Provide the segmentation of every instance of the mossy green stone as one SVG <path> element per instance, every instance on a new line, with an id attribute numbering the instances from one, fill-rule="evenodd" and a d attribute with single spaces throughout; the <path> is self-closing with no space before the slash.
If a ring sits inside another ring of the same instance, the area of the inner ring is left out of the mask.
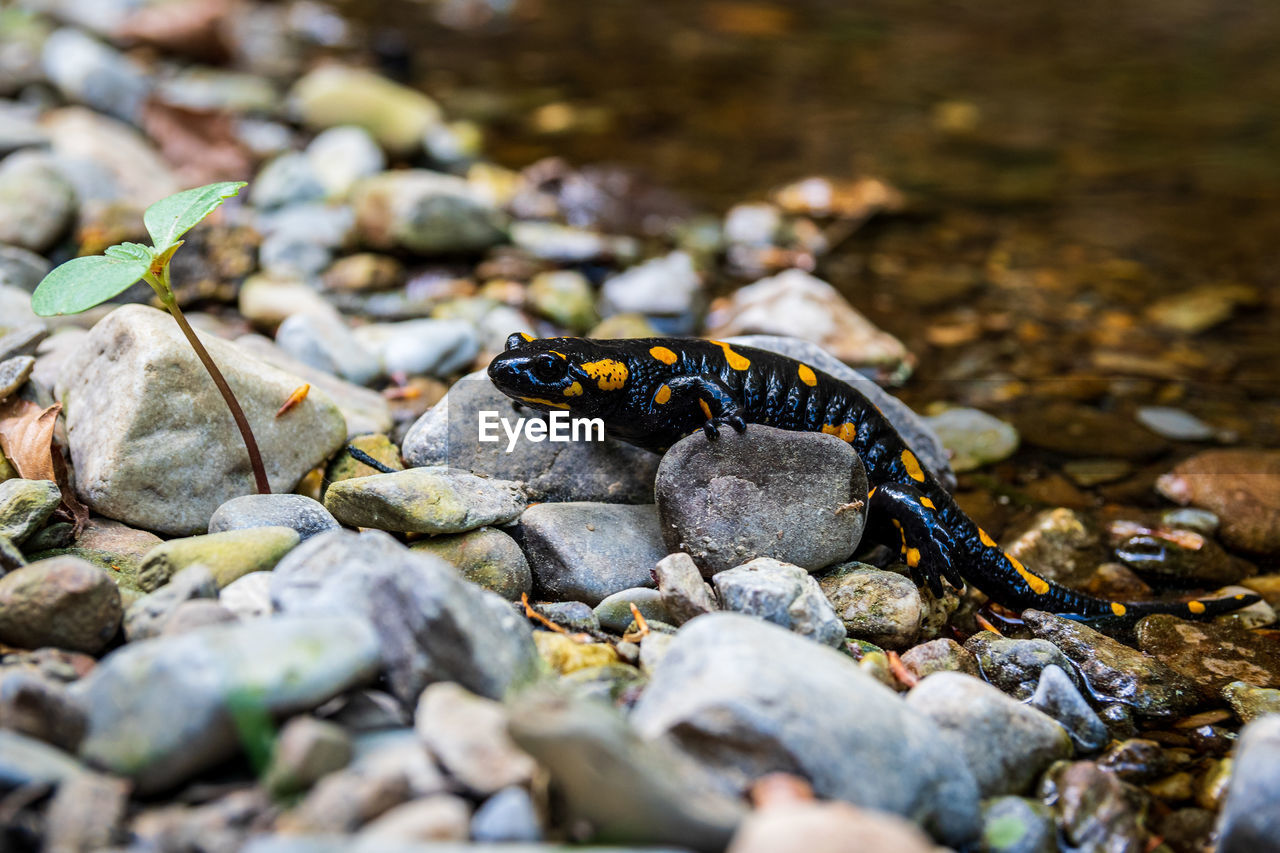
<path id="1" fill-rule="evenodd" d="M 389 437 L 383 434 L 368 434 L 355 437 L 348 444 L 365 453 L 387 466 L 396 470 L 405 470 L 399 450 Z M 325 475 L 329 485 L 344 480 L 369 476 L 379 472 L 354 458 L 347 450 L 343 449 L 335 457 L 326 468 Z"/>
<path id="2" fill-rule="evenodd" d="M 324 504 L 337 520 L 346 525 L 391 531 L 434 534 L 459 533 L 487 525 L 507 523 L 518 517 L 525 509 L 525 499 L 519 484 L 510 481 L 482 478 L 469 473 L 440 468 L 417 468 L 388 474 L 381 474 L 333 483 L 325 494 Z"/>
<path id="3" fill-rule="evenodd" d="M 482 527 L 465 533 L 434 537 L 417 541 L 410 546 L 412 550 L 429 553 L 453 565 L 463 577 L 509 600 L 518 601 L 522 594 L 532 592 L 532 575 L 527 561 L 519 546 L 510 535 L 491 527 Z"/>
<path id="4" fill-rule="evenodd" d="M 250 572 L 269 570 L 301 541 L 298 532 L 288 527 L 269 526 L 222 532 L 171 540 L 155 547 L 144 558 L 138 572 L 139 587 L 149 592 L 161 587 L 180 570 L 196 563 L 201 563 L 208 567 L 220 589 Z"/>

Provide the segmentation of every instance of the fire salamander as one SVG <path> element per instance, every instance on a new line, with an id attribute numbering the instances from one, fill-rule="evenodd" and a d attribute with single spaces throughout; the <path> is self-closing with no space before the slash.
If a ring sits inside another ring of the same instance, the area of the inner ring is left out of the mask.
<path id="1" fill-rule="evenodd" d="M 713 441 L 726 426 L 742 432 L 748 423 L 799 431 L 822 431 L 850 443 L 860 455 L 872 487 L 868 497 L 868 529 L 875 539 L 896 546 L 917 581 L 941 596 L 944 579 L 958 589 L 968 581 L 1005 608 L 1040 609 L 1081 620 L 1130 623 L 1147 614 L 1167 613 L 1189 618 L 1205 618 L 1244 607 L 1259 599 L 1252 595 L 1182 602 L 1119 603 L 1086 595 L 1043 579 L 1005 551 L 957 506 L 949 493 L 921 463 L 879 408 L 848 384 L 799 361 L 767 351 L 707 340 L 667 338 L 604 340 L 572 338 L 535 339 L 515 333 L 507 341 L 506 351 L 492 360 L 487 373 L 498 388 L 517 401 L 538 410 L 564 409 L 576 416 L 601 418 L 610 436 L 658 453 L 700 429 Z"/>

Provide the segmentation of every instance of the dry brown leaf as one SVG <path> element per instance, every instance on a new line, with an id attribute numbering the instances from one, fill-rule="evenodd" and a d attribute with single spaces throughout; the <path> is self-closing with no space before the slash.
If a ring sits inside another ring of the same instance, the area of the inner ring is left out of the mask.
<path id="1" fill-rule="evenodd" d="M 159 148 L 165 159 L 177 169 L 186 184 L 204 184 L 220 181 L 246 179 L 251 176 L 253 157 L 236 135 L 231 115 L 223 111 L 195 109 L 150 99 L 145 106 L 142 119 L 144 130 Z"/>
<path id="2" fill-rule="evenodd" d="M 0 448 L 24 479 L 56 480 L 52 457 L 52 440 L 57 417 L 61 409 L 60 402 L 44 410 L 34 403 L 18 397 L 12 397 L 0 405 Z"/>

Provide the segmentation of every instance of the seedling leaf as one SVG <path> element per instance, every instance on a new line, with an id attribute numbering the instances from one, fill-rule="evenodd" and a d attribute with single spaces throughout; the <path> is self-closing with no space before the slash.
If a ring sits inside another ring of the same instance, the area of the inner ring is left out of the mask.
<path id="1" fill-rule="evenodd" d="M 141 279 L 149 268 L 149 259 L 128 259 L 117 256 L 89 256 L 71 260 L 59 266 L 45 277 L 31 297 L 31 308 L 39 317 L 79 313 L 114 297 Z"/>
<path id="2" fill-rule="evenodd" d="M 106 256 L 123 260 L 141 260 L 150 263 L 154 253 L 151 248 L 137 243 L 126 242 L 108 248 L 103 252 Z"/>
<path id="3" fill-rule="evenodd" d="M 242 182 L 220 182 L 181 192 L 156 202 L 144 212 L 144 223 L 152 239 L 156 252 L 161 253 L 207 216 L 226 199 L 235 196 L 246 184 Z"/>

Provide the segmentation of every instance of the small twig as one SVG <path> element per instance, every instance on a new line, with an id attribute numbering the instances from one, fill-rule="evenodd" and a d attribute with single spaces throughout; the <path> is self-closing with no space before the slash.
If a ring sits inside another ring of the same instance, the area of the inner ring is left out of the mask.
<path id="1" fill-rule="evenodd" d="M 630 642 L 638 642 L 650 633 L 650 629 L 644 617 L 634 603 L 630 603 L 629 607 L 638 629 L 634 632 L 624 634 L 623 640 Z"/>
<path id="2" fill-rule="evenodd" d="M 919 677 L 905 666 L 897 652 L 890 650 L 886 650 L 890 673 L 901 683 L 910 688 L 915 686 L 920 681 Z"/>
<path id="3" fill-rule="evenodd" d="M 535 610 L 529 602 L 527 593 L 522 593 L 521 600 L 525 613 L 526 617 L 537 622 L 550 630 L 560 634 L 569 635 L 569 631 Z"/>
<path id="4" fill-rule="evenodd" d="M 1002 632 L 992 623 L 985 618 L 979 613 L 975 613 L 974 617 L 979 626 L 985 630 L 992 632 L 998 635 L 1003 636 Z"/>

